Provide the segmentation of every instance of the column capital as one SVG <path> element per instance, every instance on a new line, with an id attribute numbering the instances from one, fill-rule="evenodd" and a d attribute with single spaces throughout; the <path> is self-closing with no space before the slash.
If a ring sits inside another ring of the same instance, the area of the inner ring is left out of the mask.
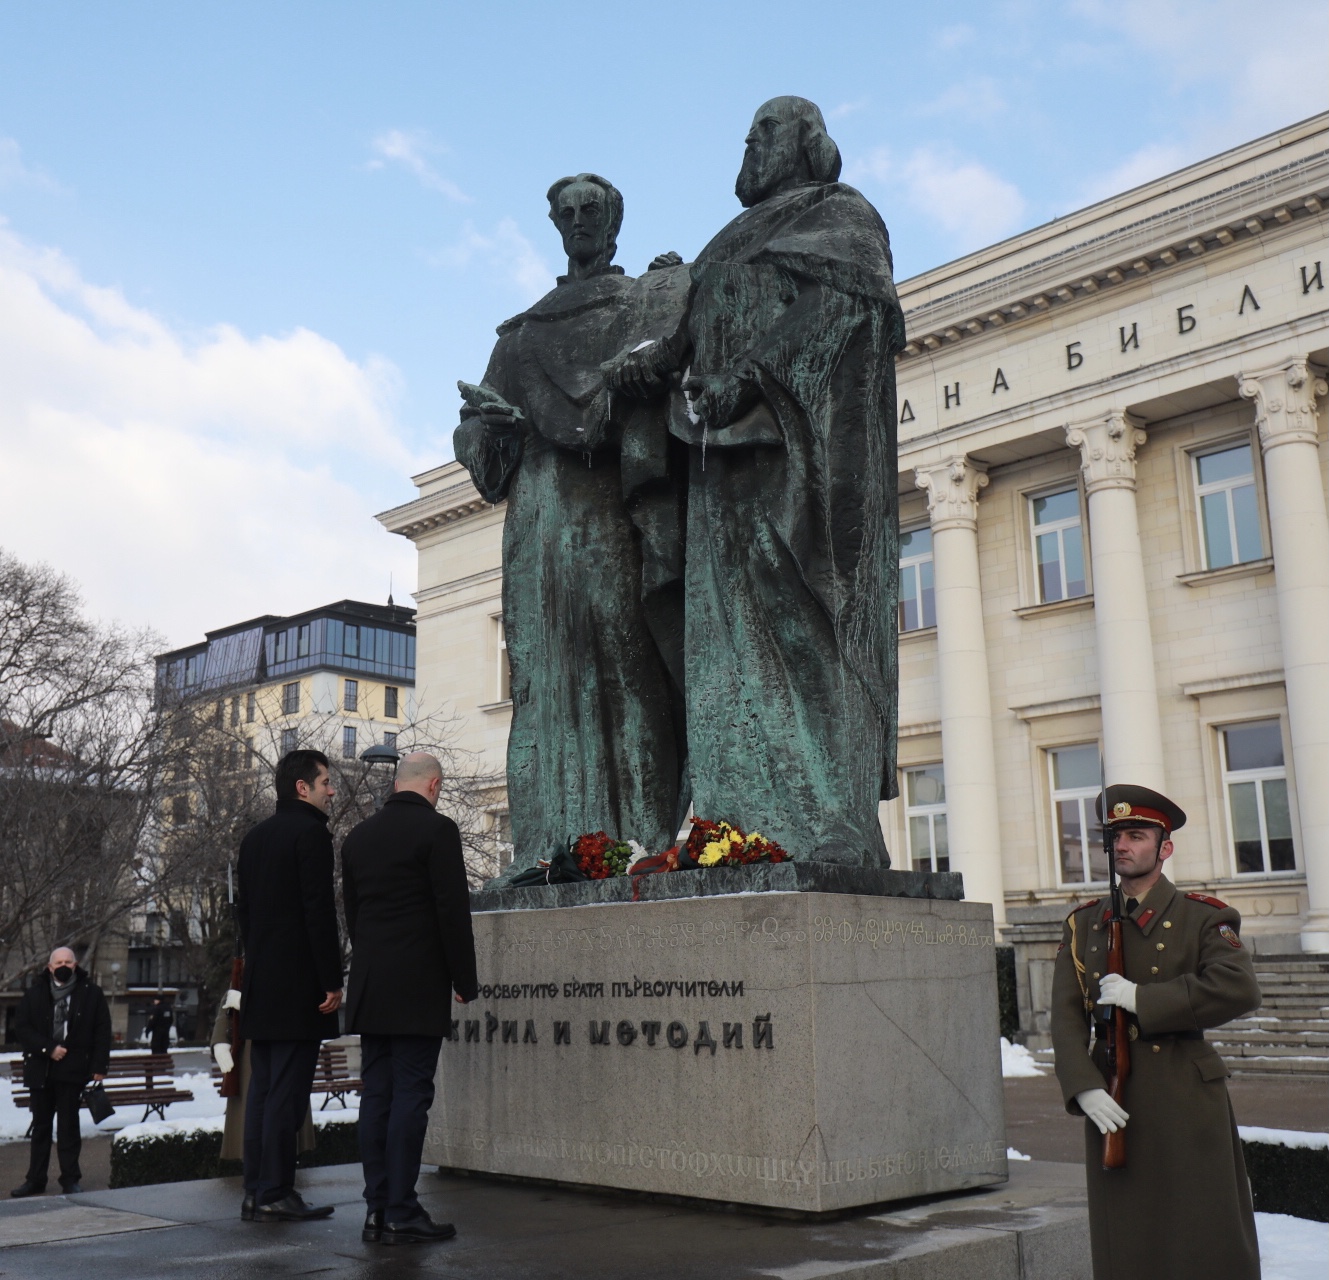
<path id="1" fill-rule="evenodd" d="M 1329 383 L 1310 366 L 1306 357 L 1299 357 L 1272 367 L 1238 374 L 1240 396 L 1254 401 L 1257 427 L 1263 452 L 1287 443 L 1317 443 L 1316 399 L 1329 394 Z"/>
<path id="2" fill-rule="evenodd" d="M 1147 435 L 1138 422 L 1123 410 L 1111 410 L 1105 417 L 1086 422 L 1068 424 L 1065 429 L 1067 445 L 1080 451 L 1082 462 L 1081 468 L 1087 496 L 1105 489 L 1126 489 L 1134 491 L 1136 487 L 1135 457 L 1137 448 L 1147 442 Z"/>
<path id="3" fill-rule="evenodd" d="M 915 468 L 915 485 L 928 494 L 928 511 L 932 531 L 954 528 L 977 530 L 978 491 L 989 483 L 985 464 L 977 463 L 962 454 L 956 454 L 938 463 Z"/>

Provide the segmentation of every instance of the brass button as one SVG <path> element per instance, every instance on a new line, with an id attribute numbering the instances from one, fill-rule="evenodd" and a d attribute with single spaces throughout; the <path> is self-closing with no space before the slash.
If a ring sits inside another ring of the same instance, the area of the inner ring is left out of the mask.
<path id="1" fill-rule="evenodd" d="M 1156 965 L 1150 968 L 1150 973 L 1155 975 L 1159 973 L 1159 969 Z"/>
<path id="2" fill-rule="evenodd" d="M 1097 971 L 1092 974 L 1093 979 L 1099 979 L 1102 975 Z"/>
<path id="3" fill-rule="evenodd" d="M 1095 923 L 1092 927 L 1093 931 L 1099 931 L 1101 926 Z"/>
<path id="4" fill-rule="evenodd" d="M 1092 946 L 1088 949 L 1092 952 L 1096 952 L 1098 948 L 1097 948 L 1096 944 L 1095 946 Z"/>
<path id="5" fill-rule="evenodd" d="M 1162 926 L 1166 929 L 1170 929 L 1173 925 L 1171 921 L 1164 921 Z"/>
<path id="6" fill-rule="evenodd" d="M 1155 1043 L 1152 1047 L 1153 1052 L 1157 1053 L 1161 1052 L 1161 1046 Z"/>
<path id="7" fill-rule="evenodd" d="M 1165 949 L 1165 945 L 1161 942 L 1156 945 L 1156 950 L 1161 951 Z"/>

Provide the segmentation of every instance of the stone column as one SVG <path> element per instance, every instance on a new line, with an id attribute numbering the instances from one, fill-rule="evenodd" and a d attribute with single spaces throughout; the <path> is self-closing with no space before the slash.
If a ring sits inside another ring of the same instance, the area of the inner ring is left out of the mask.
<path id="1" fill-rule="evenodd" d="M 1310 369 L 1304 357 L 1273 367 L 1239 375 L 1240 394 L 1254 402 L 1264 465 L 1290 731 L 1296 775 L 1303 865 L 1307 876 L 1309 914 L 1301 935 L 1303 950 L 1329 953 L 1329 524 L 1318 456 L 1316 398 L 1327 395 L 1326 381 Z"/>
<path id="2" fill-rule="evenodd" d="M 934 581 L 941 725 L 951 869 L 963 873 L 966 898 L 991 903 L 997 926 L 1005 925 L 1005 915 L 992 721 L 977 542 L 977 494 L 989 481 L 983 468 L 959 454 L 939 464 L 914 470 L 917 487 L 926 491 L 933 539 Z"/>
<path id="3" fill-rule="evenodd" d="M 1066 426 L 1067 444 L 1080 451 L 1088 508 L 1105 772 L 1107 783 L 1133 783 L 1164 792 L 1164 758 L 1143 559 L 1136 505 L 1135 453 L 1147 434 L 1122 411 L 1113 410 L 1103 419 Z"/>

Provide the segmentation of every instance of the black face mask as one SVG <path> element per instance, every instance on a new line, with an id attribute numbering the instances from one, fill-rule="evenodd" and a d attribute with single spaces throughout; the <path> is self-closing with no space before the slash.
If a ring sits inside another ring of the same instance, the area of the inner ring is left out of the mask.
<path id="1" fill-rule="evenodd" d="M 72 980 L 75 975 L 75 970 L 67 965 L 63 965 L 57 967 L 53 972 L 53 976 L 57 982 L 63 985 Z"/>

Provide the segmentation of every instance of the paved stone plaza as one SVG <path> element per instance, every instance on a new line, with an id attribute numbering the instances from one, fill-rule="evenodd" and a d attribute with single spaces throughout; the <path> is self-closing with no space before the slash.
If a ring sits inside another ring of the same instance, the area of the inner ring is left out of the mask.
<path id="1" fill-rule="evenodd" d="M 1015 1163 L 1007 1186 L 827 1223 L 808 1223 L 620 1197 L 451 1177 L 422 1179 L 422 1202 L 435 1217 L 457 1222 L 459 1237 L 445 1245 L 390 1248 L 362 1244 L 359 1166 L 341 1166 L 304 1172 L 300 1178 L 307 1197 L 339 1206 L 332 1220 L 307 1224 L 247 1224 L 239 1221 L 239 1180 L 220 1179 L 0 1204 L 0 1274 L 32 1280 L 95 1275 L 98 1280 L 155 1280 L 204 1274 L 210 1280 L 263 1276 L 371 1277 L 412 1274 L 511 1280 L 587 1280 L 591 1278 L 776 1277 L 785 1280 L 935 1280 L 979 1276 L 992 1280 L 1088 1280 L 1089 1270 L 1083 1170 L 1076 1165 Z"/>

